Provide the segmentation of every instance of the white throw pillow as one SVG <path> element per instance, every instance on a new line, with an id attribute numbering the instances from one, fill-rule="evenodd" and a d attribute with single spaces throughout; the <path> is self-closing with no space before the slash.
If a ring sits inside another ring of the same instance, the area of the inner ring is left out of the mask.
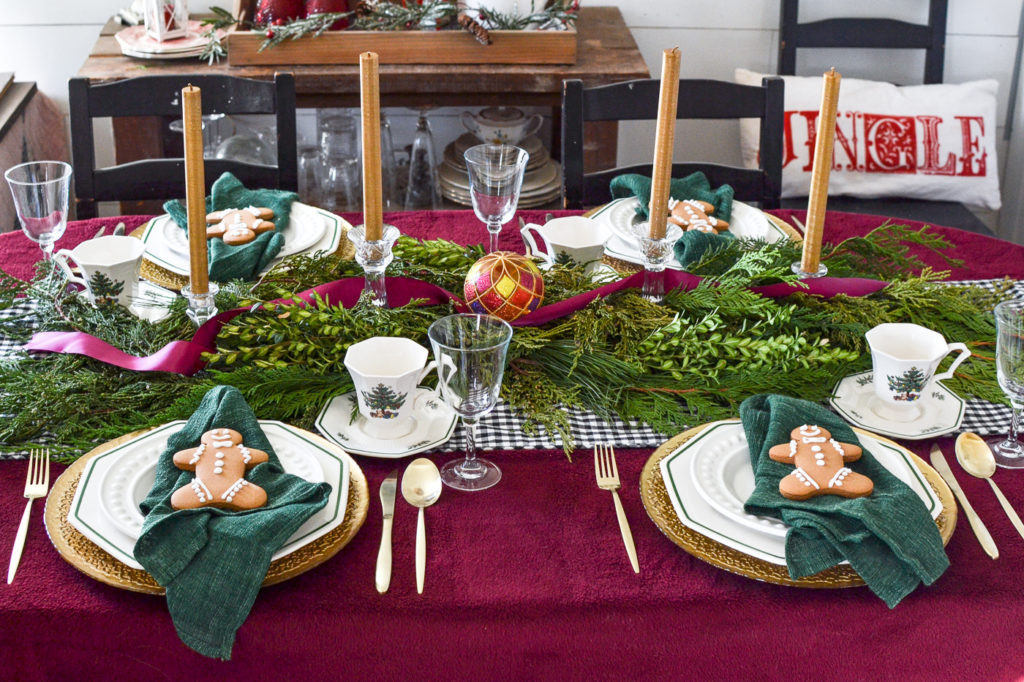
<path id="1" fill-rule="evenodd" d="M 1001 202 L 997 173 L 996 134 L 997 81 L 989 79 L 954 85 L 950 84 L 899 86 L 888 83 L 846 78 L 841 80 L 829 193 L 863 198 L 898 197 L 932 200 L 955 201 L 992 210 L 999 210 Z M 785 76 L 785 104 L 782 197 L 808 196 L 817 120 L 820 108 L 823 78 Z M 759 120 L 745 118 L 741 123 L 741 150 L 746 167 L 756 168 L 759 142 Z M 736 68 L 735 79 L 740 84 L 760 85 L 763 74 Z"/>

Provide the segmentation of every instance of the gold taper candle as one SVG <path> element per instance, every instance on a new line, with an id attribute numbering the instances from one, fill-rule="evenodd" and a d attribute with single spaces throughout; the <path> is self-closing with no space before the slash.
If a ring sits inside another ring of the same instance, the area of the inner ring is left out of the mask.
<path id="1" fill-rule="evenodd" d="M 680 63 L 680 51 L 678 46 L 664 51 L 663 58 L 652 176 L 652 182 L 649 212 L 650 236 L 655 239 L 664 238 L 667 226 L 668 204 L 671 180 L 678 95 Z"/>
<path id="2" fill-rule="evenodd" d="M 190 288 L 193 293 L 207 293 L 209 289 L 206 226 L 206 216 L 204 162 L 202 123 L 201 93 L 199 88 L 188 84 L 182 91 L 187 220 L 189 239 Z"/>
<path id="3" fill-rule="evenodd" d="M 379 91 L 378 54 L 371 52 L 365 52 L 360 55 L 360 83 L 362 126 L 363 180 L 363 195 L 365 238 L 368 242 L 382 239 L 382 190 Z"/>
<path id="4" fill-rule="evenodd" d="M 819 269 L 824 220 L 827 201 L 829 180 L 833 157 L 836 118 L 841 76 L 834 68 L 823 75 L 823 91 L 818 123 L 814 156 L 809 195 L 808 209 L 805 222 L 805 230 L 801 263 L 801 270 L 806 273 L 817 273 Z"/>

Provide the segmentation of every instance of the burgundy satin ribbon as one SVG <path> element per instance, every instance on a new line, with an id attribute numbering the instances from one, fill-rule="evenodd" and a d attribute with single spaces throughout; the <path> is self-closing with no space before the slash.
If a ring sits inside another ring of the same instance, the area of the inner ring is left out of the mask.
<path id="1" fill-rule="evenodd" d="M 136 371 L 160 371 L 191 375 L 201 370 L 206 364 L 201 355 L 215 350 L 215 340 L 223 325 L 238 315 L 260 309 L 263 303 L 250 308 L 240 308 L 220 313 L 200 327 L 190 341 L 173 341 L 154 354 L 146 357 L 132 356 L 93 336 L 80 332 L 43 332 L 35 334 L 26 346 L 26 350 L 79 354 L 119 367 Z M 839 294 L 857 297 L 868 295 L 884 288 L 888 282 L 855 278 L 821 278 L 805 281 L 806 286 L 785 283 L 751 288 L 754 292 L 767 297 L 780 298 L 798 292 L 829 298 Z M 542 307 L 525 317 L 513 322 L 514 326 L 539 326 L 582 309 L 594 300 L 625 289 L 642 287 L 645 273 L 641 272 L 582 294 Z M 458 311 L 467 311 L 466 306 L 458 297 L 436 285 L 412 278 L 392 277 L 386 280 L 389 305 L 401 307 L 417 299 L 423 305 L 438 305 L 452 302 Z M 294 299 L 277 299 L 274 303 L 312 303 L 317 295 L 330 304 L 350 308 L 356 304 L 364 287 L 364 279 L 352 277 L 330 282 L 302 292 Z M 681 271 L 669 270 L 664 273 L 666 290 L 678 289 L 693 290 L 703 279 Z"/>

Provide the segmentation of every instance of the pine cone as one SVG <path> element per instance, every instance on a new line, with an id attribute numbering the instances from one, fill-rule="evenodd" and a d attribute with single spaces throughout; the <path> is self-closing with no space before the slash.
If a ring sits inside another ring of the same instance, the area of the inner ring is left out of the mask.
<path id="1" fill-rule="evenodd" d="M 359 0 L 354 7 L 353 11 L 356 18 L 364 18 L 373 14 L 374 9 L 371 3 L 366 0 Z"/>
<path id="2" fill-rule="evenodd" d="M 473 35 L 481 45 L 489 45 L 492 43 L 488 30 L 472 17 L 464 13 L 460 13 L 458 17 L 458 22 L 461 27 Z"/>

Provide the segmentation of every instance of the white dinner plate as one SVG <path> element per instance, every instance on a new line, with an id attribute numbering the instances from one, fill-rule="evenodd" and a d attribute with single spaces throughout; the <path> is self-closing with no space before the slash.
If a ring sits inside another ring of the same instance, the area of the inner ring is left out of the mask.
<path id="1" fill-rule="evenodd" d="M 733 201 L 729 230 L 734 237 L 746 239 L 759 239 L 771 243 L 791 237 L 765 215 L 760 209 L 739 201 Z M 591 217 L 605 221 L 609 228 L 625 242 L 637 248 L 637 243 L 633 231 L 633 226 L 641 221 L 636 211 L 640 201 L 635 197 L 629 197 L 613 201 L 600 209 Z"/>
<path id="2" fill-rule="evenodd" d="M 745 500 L 753 489 L 753 476 L 742 425 L 738 420 L 726 420 L 712 424 L 663 459 L 660 464 L 662 476 L 677 516 L 684 525 L 733 549 L 774 564 L 785 565 L 785 535 L 764 523 L 762 519 L 743 512 L 741 502 L 737 514 L 733 500 Z M 913 462 L 907 451 L 893 444 L 878 439 L 862 431 L 857 431 L 860 442 L 884 467 L 907 484 L 922 500 L 928 512 L 935 518 L 942 512 L 942 504 Z M 722 472 L 732 471 L 733 479 L 719 484 L 709 483 L 704 479 L 717 475 L 717 458 L 730 456 L 742 458 L 740 462 L 733 461 L 732 468 L 722 466 Z M 692 460 L 699 455 L 708 458 L 709 465 L 695 467 Z M 704 489 L 717 485 L 718 491 L 713 493 Z M 708 473 L 695 475 L 695 468 Z M 708 497 L 715 497 L 716 505 L 710 503 Z M 746 462 L 745 470 L 739 464 Z M 706 447 L 709 453 L 701 454 Z"/>
<path id="3" fill-rule="evenodd" d="M 142 238 L 146 245 L 145 259 L 167 270 L 183 276 L 189 276 L 188 252 L 181 253 L 169 246 L 165 238 L 164 220 L 170 220 L 169 216 L 160 216 L 150 221 L 145 227 Z M 321 239 L 305 249 L 300 253 L 312 253 L 319 252 L 332 253 L 336 251 L 343 237 L 351 226 L 339 216 L 324 210 L 296 202 L 292 206 L 291 221 L 310 221 L 321 220 L 324 226 Z M 279 254 L 264 270 L 268 270 L 285 258 Z"/>
<path id="4" fill-rule="evenodd" d="M 191 59 L 196 59 L 202 54 L 202 50 L 196 50 L 175 52 L 159 53 L 151 53 L 134 51 L 128 48 L 122 47 L 122 54 L 133 58 L 149 60 L 168 60 Z"/>
<path id="5" fill-rule="evenodd" d="M 141 473 L 150 461 L 155 461 L 166 446 L 168 438 L 186 423 L 182 420 L 165 424 L 90 459 L 82 473 L 68 516 L 71 525 L 93 542 L 127 566 L 138 569 L 143 567 L 134 559 L 133 552 L 139 533 L 131 532 L 108 516 L 108 507 L 124 519 L 133 512 L 119 507 L 137 504 L 148 492 Z M 260 425 L 275 450 L 290 453 L 285 457 L 316 474 L 316 470 L 309 458 L 315 459 L 322 480 L 330 483 L 332 488 L 326 505 L 303 524 L 273 556 L 274 560 L 287 555 L 328 533 L 342 523 L 348 498 L 350 458 L 342 449 L 333 444 L 312 440 L 303 432 L 280 422 L 261 420 Z M 137 475 L 126 483 L 131 493 L 131 503 L 120 497 L 116 501 L 104 502 L 104 495 L 120 487 L 114 483 L 117 473 L 110 473 L 120 463 L 134 467 Z M 298 451 L 303 451 L 302 460 L 299 455 L 291 456 Z"/>
<path id="6" fill-rule="evenodd" d="M 327 226 L 321 216 L 300 209 L 298 220 L 290 219 L 288 224 L 282 232 L 285 242 L 276 258 L 284 258 L 304 251 L 318 242 L 323 236 Z M 189 253 L 188 233 L 167 214 L 157 218 L 160 222 L 160 227 L 163 238 L 170 249 L 187 257 Z M 302 205 L 297 203 L 292 207 Z M 153 237 L 158 238 L 159 234 Z"/>
<path id="7" fill-rule="evenodd" d="M 186 36 L 162 42 L 156 40 L 148 35 L 144 25 L 127 27 L 117 32 L 114 37 L 125 55 L 146 59 L 176 59 L 199 56 L 206 46 L 207 40 L 202 34 L 205 30 L 200 21 L 194 20 L 189 21 Z M 218 30 L 218 34 L 222 37 L 226 34 L 222 30 Z"/>
<path id="8" fill-rule="evenodd" d="M 134 449 L 124 449 L 112 458 L 110 466 L 96 482 L 100 487 L 100 501 L 109 519 L 125 533 L 137 538 L 141 532 L 144 518 L 139 506 L 151 489 L 156 477 L 156 469 L 160 451 L 153 453 L 149 447 Z M 311 449 L 296 446 L 296 442 L 288 440 L 275 444 L 274 450 L 280 461 L 285 472 L 315 483 L 324 482 L 323 468 Z"/>

